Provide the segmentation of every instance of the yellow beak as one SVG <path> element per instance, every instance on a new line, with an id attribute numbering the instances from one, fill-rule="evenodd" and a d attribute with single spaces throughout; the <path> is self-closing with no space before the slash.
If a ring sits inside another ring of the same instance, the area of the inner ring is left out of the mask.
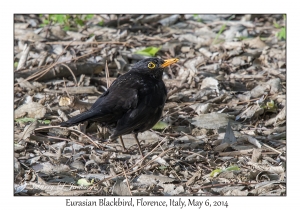
<path id="1" fill-rule="evenodd" d="M 178 58 L 174 58 L 172 59 L 164 60 L 164 63 L 162 64 L 161 65 L 162 68 L 164 68 L 170 65 L 179 61 L 179 59 Z"/>

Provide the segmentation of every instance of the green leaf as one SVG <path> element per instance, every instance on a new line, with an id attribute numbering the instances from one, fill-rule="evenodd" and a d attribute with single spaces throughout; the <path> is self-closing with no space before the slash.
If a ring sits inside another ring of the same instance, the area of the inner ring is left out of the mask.
<path id="1" fill-rule="evenodd" d="M 274 23 L 273 23 L 275 28 L 280 28 L 280 26 L 275 20 Z"/>
<path id="2" fill-rule="evenodd" d="M 43 21 L 44 26 L 45 25 L 49 24 L 50 21 L 46 19 L 44 20 Z"/>
<path id="3" fill-rule="evenodd" d="M 102 19 L 98 24 L 98 25 L 103 26 L 104 25 L 104 21 Z"/>
<path id="4" fill-rule="evenodd" d="M 18 62 L 14 62 L 14 67 L 17 68 L 18 66 Z"/>
<path id="5" fill-rule="evenodd" d="M 65 31 L 69 31 L 70 30 L 70 26 L 64 26 L 63 29 Z"/>
<path id="6" fill-rule="evenodd" d="M 75 21 L 77 25 L 83 26 L 84 24 L 83 20 L 82 20 L 78 18 L 76 18 Z"/>
<path id="7" fill-rule="evenodd" d="M 52 14 L 53 15 L 49 15 L 49 20 L 51 20 L 56 23 L 57 21 L 57 19 L 56 15 Z"/>
<path id="8" fill-rule="evenodd" d="M 168 127 L 170 125 L 165 122 L 161 121 L 157 122 L 152 128 L 152 129 L 157 130 L 162 130 Z"/>
<path id="9" fill-rule="evenodd" d="M 160 170 L 164 170 L 168 168 L 165 166 L 160 166 L 158 167 Z"/>
<path id="10" fill-rule="evenodd" d="M 213 170 L 210 174 L 211 177 L 215 177 L 219 174 L 227 171 L 237 171 L 241 169 L 237 166 L 236 165 L 232 165 L 225 169 L 217 169 Z"/>
<path id="11" fill-rule="evenodd" d="M 224 171 L 221 169 L 216 169 L 214 170 L 210 173 L 211 178 L 212 177 L 215 177 L 222 172 Z"/>
<path id="12" fill-rule="evenodd" d="M 237 166 L 235 165 L 231 166 L 229 166 L 229 167 L 224 170 L 226 171 L 237 171 L 241 169 Z"/>
<path id="13" fill-rule="evenodd" d="M 278 38 L 280 39 L 284 39 L 285 41 L 286 37 L 286 29 L 284 26 L 283 29 L 282 27 L 277 35 Z"/>
<path id="14" fill-rule="evenodd" d="M 40 123 L 45 124 L 50 124 L 51 120 L 41 120 L 43 121 L 39 120 Z"/>
<path id="15" fill-rule="evenodd" d="M 273 100 L 270 101 L 266 103 L 266 107 L 269 109 L 271 109 L 275 107 L 275 104 Z"/>
<path id="16" fill-rule="evenodd" d="M 87 15 L 86 15 L 85 19 L 88 20 L 92 19 L 94 15 L 93 14 L 89 14 Z"/>
<path id="17" fill-rule="evenodd" d="M 236 38 L 241 41 L 244 40 L 248 39 L 248 37 L 244 36 L 240 36 Z"/>
<path id="18" fill-rule="evenodd" d="M 266 111 L 264 112 L 270 112 L 275 113 L 279 110 L 277 110 L 277 106 L 274 102 L 273 100 L 269 100 L 271 101 L 267 102 L 260 107 L 262 108 Z"/>
<path id="19" fill-rule="evenodd" d="M 162 47 L 156 48 L 158 47 L 149 47 L 145 48 L 146 49 L 136 51 L 135 54 L 145 55 L 147 56 L 151 56 L 151 57 L 155 56 L 155 55 L 161 48 Z"/>
<path id="20" fill-rule="evenodd" d="M 55 18 L 58 23 L 63 24 L 65 20 L 65 16 L 63 15 L 55 15 Z"/>
<path id="21" fill-rule="evenodd" d="M 194 14 L 193 16 L 197 21 L 198 22 L 202 22 L 202 21 L 198 14 Z"/>
<path id="22" fill-rule="evenodd" d="M 32 122 L 36 120 L 37 119 L 32 118 L 28 118 L 24 117 L 26 118 L 19 118 L 14 120 L 17 122 L 24 122 L 24 123 L 28 122 Z"/>
<path id="23" fill-rule="evenodd" d="M 20 123 L 33 122 L 37 119 L 33 118 L 30 118 L 24 117 L 26 118 L 21 118 L 15 119 L 15 121 Z M 45 124 L 50 124 L 51 121 L 49 120 L 38 120 L 40 123 Z"/>
<path id="24" fill-rule="evenodd" d="M 213 44 L 215 44 L 217 40 L 218 40 L 220 35 L 224 30 L 226 28 L 226 24 L 223 24 L 220 29 L 218 33 L 213 41 Z"/>
<path id="25" fill-rule="evenodd" d="M 90 181 L 89 183 L 87 179 L 83 178 L 81 180 L 80 178 L 77 182 L 78 185 L 81 186 L 85 186 L 86 187 L 92 185 L 94 180 L 92 180 L 90 184 Z"/>

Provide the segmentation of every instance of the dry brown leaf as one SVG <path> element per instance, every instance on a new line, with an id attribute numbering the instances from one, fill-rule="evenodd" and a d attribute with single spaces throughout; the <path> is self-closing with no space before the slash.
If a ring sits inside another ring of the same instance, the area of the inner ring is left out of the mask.
<path id="1" fill-rule="evenodd" d="M 30 102 L 32 103 L 25 104 L 19 107 L 15 110 L 14 115 L 15 119 L 25 116 L 25 115 L 30 118 L 40 119 L 44 117 L 46 112 L 46 108 L 42 105 L 36 102 Z"/>
<path id="2" fill-rule="evenodd" d="M 25 140 L 26 139 L 29 137 L 30 137 L 30 136 L 38 126 L 38 122 L 36 119 L 35 121 L 25 127 L 23 132 L 21 136 L 20 137 L 19 141 L 23 139 Z"/>

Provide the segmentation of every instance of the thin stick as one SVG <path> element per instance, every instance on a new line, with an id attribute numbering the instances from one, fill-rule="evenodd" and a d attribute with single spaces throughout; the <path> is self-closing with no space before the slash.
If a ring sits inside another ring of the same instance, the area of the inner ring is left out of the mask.
<path id="1" fill-rule="evenodd" d="M 153 162 L 159 157 L 162 156 L 169 151 L 175 148 L 169 148 L 169 149 L 161 153 L 155 158 L 147 163 L 146 165 L 135 170 L 130 172 L 127 172 L 127 174 L 131 174 L 136 172 L 147 166 Z M 132 169 L 137 166 L 141 161 L 142 163 L 144 159 L 155 151 L 160 145 L 162 143 L 166 140 L 164 139 L 154 148 L 144 157 L 135 164 L 128 169 L 127 171 L 131 170 Z M 105 181 L 107 181 L 117 177 L 123 174 L 123 172 L 120 173 L 112 177 L 107 178 L 100 181 L 99 184 Z"/>
<path id="2" fill-rule="evenodd" d="M 83 135 L 88 138 L 91 142 L 93 144 L 99 149 L 100 148 L 92 139 L 82 132 L 81 131 L 70 128 L 66 128 L 69 130 L 71 130 L 79 133 Z"/>
<path id="3" fill-rule="evenodd" d="M 47 72 L 46 73 L 53 67 L 59 64 L 65 63 L 68 62 L 74 61 L 79 59 L 90 55 L 98 51 L 103 50 L 101 49 L 95 49 L 95 50 L 87 54 L 74 58 L 72 58 L 72 59 L 59 62 L 56 62 L 47 66 L 41 66 L 43 67 L 47 67 L 46 69 L 41 71 L 42 72 L 37 72 L 30 76 L 23 80 L 26 81 L 27 81 L 41 75 L 42 74 L 46 74 L 43 72 Z M 16 83 L 14 84 L 15 86 L 19 84 L 20 83 Z"/>
<path id="4" fill-rule="evenodd" d="M 261 142 L 259 143 L 263 145 L 261 146 L 264 146 L 280 154 L 281 154 L 283 153 L 275 149 L 268 145 Z"/>
<path id="5" fill-rule="evenodd" d="M 65 64 L 60 64 L 64 66 L 69 70 L 73 77 L 76 84 L 77 87 L 78 85 L 78 83 L 76 78 L 73 72 L 70 68 L 70 67 Z"/>
<path id="6" fill-rule="evenodd" d="M 93 144 L 98 148 L 100 148 L 91 138 L 82 132 L 81 131 L 70 128 L 67 127 L 66 129 L 76 132 L 77 132 L 83 135 L 84 136 Z M 39 130 L 51 128 L 56 128 L 54 127 L 59 128 L 63 128 L 59 126 L 46 126 L 44 127 L 37 128 L 34 130 Z"/>
<path id="7" fill-rule="evenodd" d="M 72 142 L 74 141 L 66 138 L 57 137 L 53 136 L 46 136 L 48 135 L 44 136 L 50 139 L 54 139 L 66 141 Z M 77 142 L 78 144 L 83 145 L 85 145 L 79 142 Z"/>
<path id="8" fill-rule="evenodd" d="M 244 182 L 240 183 L 233 183 L 219 184 L 212 184 L 208 186 L 202 186 L 198 188 L 195 189 L 202 189 L 216 187 L 221 187 L 226 186 L 230 185 L 228 186 L 235 185 L 247 185 L 258 184 L 257 182 L 251 183 Z"/>
<path id="9" fill-rule="evenodd" d="M 45 44 L 48 44 L 52 45 L 50 44 L 57 45 L 55 44 L 64 45 L 68 45 L 73 46 L 78 45 L 82 45 L 97 44 L 114 44 L 125 45 L 123 46 L 130 45 L 126 42 L 86 42 L 78 41 L 74 41 L 70 43 L 70 42 L 63 41 L 61 42 L 45 42 Z"/>
<path id="10" fill-rule="evenodd" d="M 123 167 L 123 172 L 126 179 L 126 181 L 131 197 L 132 195 L 132 191 L 131 193 L 130 187 L 126 173 Z"/>
<path id="11" fill-rule="evenodd" d="M 106 65 L 105 68 L 106 78 L 107 90 L 109 88 L 111 84 L 110 85 L 109 75 L 109 71 L 107 63 L 107 59 L 106 61 Z"/>
<path id="12" fill-rule="evenodd" d="M 67 45 L 62 52 L 58 55 L 54 64 L 58 62 L 57 61 L 62 55 L 66 50 L 69 45 Z M 48 72 L 49 72 L 51 68 L 49 68 L 43 72 L 37 79 L 41 78 L 43 76 Z"/>
<path id="13" fill-rule="evenodd" d="M 68 92 L 66 87 L 65 78 L 63 78 L 64 83 L 64 87 L 69 98 L 70 98 L 70 96 Z"/>

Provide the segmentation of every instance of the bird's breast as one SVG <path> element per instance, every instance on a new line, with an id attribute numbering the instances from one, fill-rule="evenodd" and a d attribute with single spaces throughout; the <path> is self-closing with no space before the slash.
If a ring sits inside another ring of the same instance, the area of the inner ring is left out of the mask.
<path id="1" fill-rule="evenodd" d="M 154 108 L 163 106 L 166 100 L 167 92 L 164 83 L 161 81 L 157 82 L 153 82 L 149 84 L 144 84 L 142 89 L 140 89 L 139 96 L 144 97 L 144 101 L 145 100 L 147 105 L 149 105 Z"/>

